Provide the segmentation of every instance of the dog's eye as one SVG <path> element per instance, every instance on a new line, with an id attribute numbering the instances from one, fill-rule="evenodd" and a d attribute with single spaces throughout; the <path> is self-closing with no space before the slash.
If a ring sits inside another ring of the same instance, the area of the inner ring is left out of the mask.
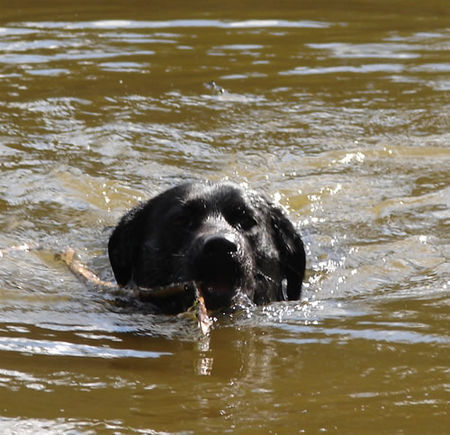
<path id="1" fill-rule="evenodd" d="M 246 231 L 248 231 L 250 230 L 257 225 L 256 221 L 254 218 L 250 217 L 246 217 L 246 218 L 241 220 L 239 224 L 242 229 Z"/>
<path id="2" fill-rule="evenodd" d="M 257 225 L 256 219 L 252 215 L 248 210 L 238 207 L 231 213 L 229 221 L 234 226 L 239 227 L 245 231 L 252 229 L 253 227 Z"/>
<path id="3" fill-rule="evenodd" d="M 256 220 L 252 216 L 248 216 L 248 215 L 241 219 L 240 226 L 245 230 L 249 230 L 256 226 L 257 224 Z"/>
<path id="4" fill-rule="evenodd" d="M 192 222 L 192 217 L 187 214 L 179 214 L 171 218 L 171 225 L 175 227 L 183 228 L 187 228 L 191 226 Z"/>

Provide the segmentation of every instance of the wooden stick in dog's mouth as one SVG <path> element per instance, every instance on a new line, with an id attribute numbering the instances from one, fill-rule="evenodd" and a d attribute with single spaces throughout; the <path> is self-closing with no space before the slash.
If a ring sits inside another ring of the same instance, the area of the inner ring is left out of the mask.
<path id="1" fill-rule="evenodd" d="M 154 299 L 162 299 L 188 292 L 193 292 L 194 297 L 194 301 L 191 307 L 186 312 L 194 312 L 201 332 L 205 335 L 208 333 L 213 322 L 208 315 L 200 284 L 194 281 L 188 281 L 190 282 L 176 283 L 153 288 L 146 288 L 136 287 L 130 290 L 134 291 L 136 297 L 143 301 Z M 65 251 L 55 255 L 55 259 L 59 260 L 65 263 L 73 274 L 103 290 L 107 289 L 114 290 L 125 290 L 111 282 L 102 280 L 78 260 L 74 250 L 69 248 Z"/>
<path id="2" fill-rule="evenodd" d="M 154 288 L 145 288 L 137 287 L 135 290 L 138 298 L 142 300 L 155 299 L 163 299 L 177 294 L 193 292 L 194 297 L 194 301 L 191 307 L 187 309 L 187 312 L 194 312 L 201 330 L 204 335 L 208 333 L 214 321 L 209 317 L 200 284 L 194 281 L 190 281 L 186 282 L 171 284 L 166 286 L 162 286 Z"/>

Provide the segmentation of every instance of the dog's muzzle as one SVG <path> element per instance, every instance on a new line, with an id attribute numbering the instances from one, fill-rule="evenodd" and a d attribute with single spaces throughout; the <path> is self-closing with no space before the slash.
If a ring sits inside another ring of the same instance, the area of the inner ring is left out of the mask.
<path id="1" fill-rule="evenodd" d="M 198 281 L 205 299 L 206 307 L 213 310 L 222 307 L 229 306 L 232 299 L 241 284 L 243 276 L 243 261 L 238 236 L 232 233 L 226 232 L 221 232 L 217 233 L 200 235 L 194 244 L 195 250 L 193 265 L 193 274 L 194 280 Z"/>

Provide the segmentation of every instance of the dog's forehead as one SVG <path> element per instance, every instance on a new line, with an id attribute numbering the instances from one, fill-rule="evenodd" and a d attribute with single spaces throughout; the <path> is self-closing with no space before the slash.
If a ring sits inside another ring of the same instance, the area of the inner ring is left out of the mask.
<path id="1" fill-rule="evenodd" d="M 201 204 L 205 207 L 228 206 L 232 207 L 245 204 L 250 205 L 250 197 L 239 185 L 229 184 L 194 185 L 186 197 L 186 203 L 197 203 Z"/>

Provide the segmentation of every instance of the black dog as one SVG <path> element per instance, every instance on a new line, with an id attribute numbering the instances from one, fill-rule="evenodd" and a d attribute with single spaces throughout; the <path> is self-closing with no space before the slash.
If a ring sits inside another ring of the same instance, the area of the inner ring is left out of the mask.
<path id="1" fill-rule="evenodd" d="M 164 286 L 174 282 L 195 281 L 199 283 L 207 308 L 212 310 L 231 306 L 238 296 L 243 294 L 256 304 L 264 304 L 272 301 L 297 300 L 300 296 L 305 266 L 305 254 L 302 241 L 292 224 L 281 211 L 261 195 L 231 183 L 186 183 L 168 190 L 128 212 L 121 220 L 113 232 L 109 241 L 109 257 L 116 280 L 120 286 L 135 285 L 142 287 Z M 163 313 L 174 313 L 184 311 L 193 301 L 186 301 L 184 297 L 174 296 L 173 298 L 153 301 Z"/>

